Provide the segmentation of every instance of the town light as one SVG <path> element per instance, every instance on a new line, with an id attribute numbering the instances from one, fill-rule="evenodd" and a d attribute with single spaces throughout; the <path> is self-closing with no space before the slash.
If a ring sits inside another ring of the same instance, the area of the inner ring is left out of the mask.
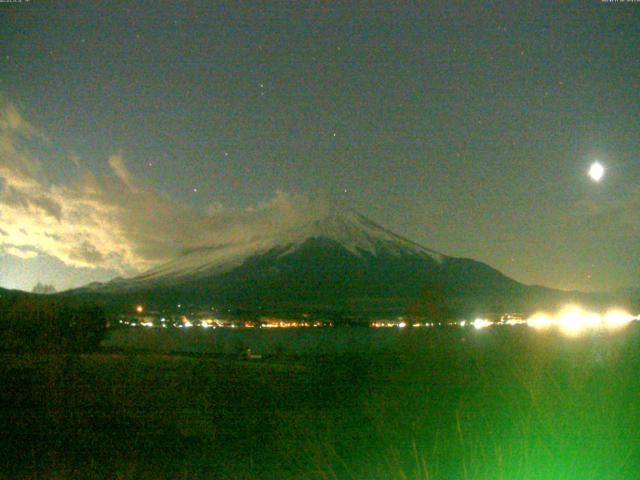
<path id="1" fill-rule="evenodd" d="M 486 319 L 478 318 L 476 318 L 473 322 L 472 324 L 475 329 L 482 329 L 492 325 L 492 322 Z"/>
<path id="2" fill-rule="evenodd" d="M 545 313 L 537 313 L 529 318 L 526 322 L 528 326 L 537 329 L 546 329 L 552 327 L 557 327 L 564 334 L 570 336 L 575 336 L 588 331 L 603 327 L 612 330 L 622 329 L 630 323 L 638 318 L 623 310 L 617 309 L 612 309 L 603 314 L 588 311 L 576 305 L 568 305 L 552 316 Z"/>

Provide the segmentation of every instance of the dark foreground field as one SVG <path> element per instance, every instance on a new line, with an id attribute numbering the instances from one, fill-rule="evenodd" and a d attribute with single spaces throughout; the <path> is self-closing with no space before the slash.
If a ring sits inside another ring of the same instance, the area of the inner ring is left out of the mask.
<path id="1" fill-rule="evenodd" d="M 452 328 L 376 333 L 393 336 L 386 349 L 345 348 L 290 355 L 281 347 L 269 358 L 249 362 L 232 355 L 183 355 L 126 351 L 76 355 L 3 355 L 0 360 L 0 477 L 11 479 L 121 478 L 126 479 L 506 479 L 640 479 L 640 326 L 634 325 L 623 332 L 569 339 L 553 334 L 504 327 L 477 331 Z M 286 335 L 286 342 L 296 341 L 294 333 Z"/>

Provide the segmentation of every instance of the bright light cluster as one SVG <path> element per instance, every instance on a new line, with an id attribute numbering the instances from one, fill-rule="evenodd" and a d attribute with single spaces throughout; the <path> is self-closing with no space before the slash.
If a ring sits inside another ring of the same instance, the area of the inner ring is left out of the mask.
<path id="1" fill-rule="evenodd" d="M 584 332 L 598 328 L 605 328 L 611 330 L 617 330 L 623 328 L 633 321 L 638 319 L 624 310 L 616 309 L 610 310 L 603 314 L 587 311 L 578 306 L 570 305 L 565 307 L 554 315 L 549 315 L 545 313 L 537 313 L 526 320 L 527 325 L 535 329 L 544 330 L 549 328 L 556 327 L 563 333 L 570 336 L 574 336 Z"/>
<path id="2" fill-rule="evenodd" d="M 485 328 L 494 324 L 490 321 L 489 320 L 481 318 L 476 318 L 472 323 L 473 327 L 478 330 L 481 329 Z"/>

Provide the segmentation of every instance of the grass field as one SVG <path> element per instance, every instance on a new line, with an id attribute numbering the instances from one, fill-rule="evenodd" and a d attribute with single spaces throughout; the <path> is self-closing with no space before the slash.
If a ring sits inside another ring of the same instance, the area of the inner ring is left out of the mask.
<path id="1" fill-rule="evenodd" d="M 166 354 L 147 342 L 147 352 L 111 349 L 88 355 L 2 355 L 0 362 L 0 477 L 11 479 L 121 478 L 126 479 L 532 479 L 640 479 L 640 326 L 633 325 L 623 332 L 566 338 L 552 332 L 538 332 L 520 328 L 494 327 L 481 331 L 454 328 L 370 333 L 368 329 L 334 329 L 333 336 L 363 336 L 364 341 L 325 342 L 323 349 L 287 349 L 297 341 L 295 332 L 280 337 L 273 352 L 261 361 L 245 361 L 231 351 L 247 346 L 248 338 L 227 340 L 233 346 L 210 354 Z"/>

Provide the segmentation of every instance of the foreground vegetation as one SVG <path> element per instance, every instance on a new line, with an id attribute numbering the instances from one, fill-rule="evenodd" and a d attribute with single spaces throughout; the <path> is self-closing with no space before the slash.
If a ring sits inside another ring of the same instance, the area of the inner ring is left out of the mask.
<path id="1" fill-rule="evenodd" d="M 107 322 L 104 312 L 94 304 L 75 299 L 54 297 L 43 295 L 16 294 L 12 295 L 0 295 L 0 352 L 80 352 L 95 351 L 106 334 Z"/>
<path id="2" fill-rule="evenodd" d="M 0 360 L 0 431 L 0 476 L 5 478 L 242 479 L 624 479 L 639 478 L 640 468 L 640 329 L 634 325 L 625 332 L 568 339 L 549 333 L 503 328 L 475 331 L 451 329 L 393 332 L 395 348 L 377 354 L 326 351 L 322 354 L 289 356 L 285 352 L 259 361 L 247 361 L 237 356 L 176 355 L 106 351 L 92 354 L 4 354 Z"/>

